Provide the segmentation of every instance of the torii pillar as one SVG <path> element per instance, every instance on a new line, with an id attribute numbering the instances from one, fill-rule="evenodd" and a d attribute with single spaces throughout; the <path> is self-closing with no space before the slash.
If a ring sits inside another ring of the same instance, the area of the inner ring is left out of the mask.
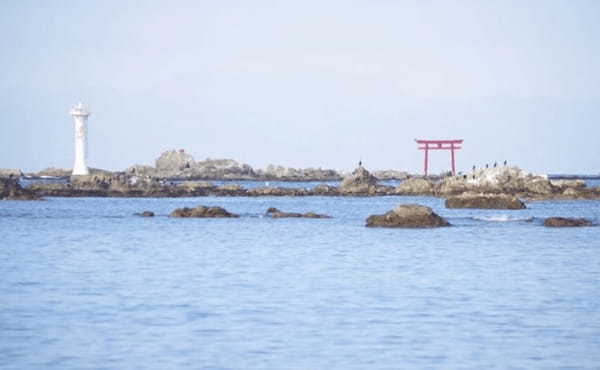
<path id="1" fill-rule="evenodd" d="M 456 174 L 455 165 L 455 155 L 454 151 L 463 148 L 458 145 L 463 143 L 463 139 L 457 140 L 421 140 L 415 139 L 415 140 L 419 146 L 418 149 L 420 150 L 424 150 L 424 173 L 426 177 L 428 174 L 428 150 L 451 150 L 451 162 L 452 174 L 455 175 Z"/>

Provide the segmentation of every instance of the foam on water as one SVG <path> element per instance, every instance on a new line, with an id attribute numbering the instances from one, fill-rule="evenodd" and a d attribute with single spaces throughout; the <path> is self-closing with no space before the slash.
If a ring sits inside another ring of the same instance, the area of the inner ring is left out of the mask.
<path id="1" fill-rule="evenodd" d="M 475 220 L 485 221 L 490 222 L 530 222 L 534 220 L 534 218 L 532 217 L 524 217 L 512 216 L 508 214 L 498 214 L 500 215 L 481 216 L 477 216 L 471 217 Z"/>

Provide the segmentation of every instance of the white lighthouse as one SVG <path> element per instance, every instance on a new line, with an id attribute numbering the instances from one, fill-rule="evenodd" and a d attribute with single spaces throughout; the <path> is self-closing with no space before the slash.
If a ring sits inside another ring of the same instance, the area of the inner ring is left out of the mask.
<path id="1" fill-rule="evenodd" d="M 74 118 L 75 136 L 75 160 L 72 175 L 89 175 L 89 170 L 87 166 L 87 119 L 90 114 L 80 101 L 78 105 L 71 109 L 69 113 Z"/>

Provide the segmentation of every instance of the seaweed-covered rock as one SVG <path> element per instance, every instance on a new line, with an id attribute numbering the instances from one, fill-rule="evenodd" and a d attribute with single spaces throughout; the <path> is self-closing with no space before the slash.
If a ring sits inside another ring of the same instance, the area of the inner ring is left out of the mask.
<path id="1" fill-rule="evenodd" d="M 230 213 L 223 208 L 217 206 L 209 207 L 203 206 L 199 206 L 195 208 L 190 208 L 186 207 L 177 209 L 170 213 L 169 217 L 178 218 L 236 218 L 240 216 Z"/>
<path id="2" fill-rule="evenodd" d="M 448 208 L 463 208 L 486 209 L 509 209 L 513 210 L 526 208 L 525 204 L 515 196 L 500 194 L 481 194 L 468 193 L 460 195 L 446 198 L 445 205 Z"/>
<path id="3" fill-rule="evenodd" d="M 573 227 L 592 226 L 592 222 L 584 218 L 573 218 L 555 217 L 551 217 L 544 220 L 544 226 L 549 227 Z"/>
<path id="4" fill-rule="evenodd" d="M 367 218 L 366 223 L 366 227 L 381 227 L 404 228 L 430 228 L 447 226 L 451 226 L 447 221 L 432 211 L 432 208 L 414 204 L 406 204 L 398 206 L 384 214 L 380 215 L 372 215 Z"/>

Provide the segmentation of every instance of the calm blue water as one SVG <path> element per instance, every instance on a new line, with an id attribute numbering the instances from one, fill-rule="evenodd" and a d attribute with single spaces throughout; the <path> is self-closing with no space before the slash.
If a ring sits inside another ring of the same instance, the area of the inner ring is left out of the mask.
<path id="1" fill-rule="evenodd" d="M 42 202 L 0 201 L 0 369 L 283 369 L 500 368 L 600 368 L 600 227 L 556 230 L 541 227 L 541 218 L 551 216 L 589 217 L 600 222 L 600 201 L 538 202 L 521 211 L 446 210 L 441 199 L 422 197 L 211 198 L 153 199 L 52 198 Z M 368 229 L 363 226 L 366 216 L 387 211 L 397 204 L 413 202 L 430 206 L 456 226 L 433 230 Z M 176 207 L 215 204 L 242 215 L 240 219 L 170 219 L 165 216 Z M 333 219 L 270 219 L 261 216 L 272 205 L 286 211 L 313 211 L 332 215 Z M 151 219 L 134 217 L 132 213 L 150 209 L 158 215 Z"/>

